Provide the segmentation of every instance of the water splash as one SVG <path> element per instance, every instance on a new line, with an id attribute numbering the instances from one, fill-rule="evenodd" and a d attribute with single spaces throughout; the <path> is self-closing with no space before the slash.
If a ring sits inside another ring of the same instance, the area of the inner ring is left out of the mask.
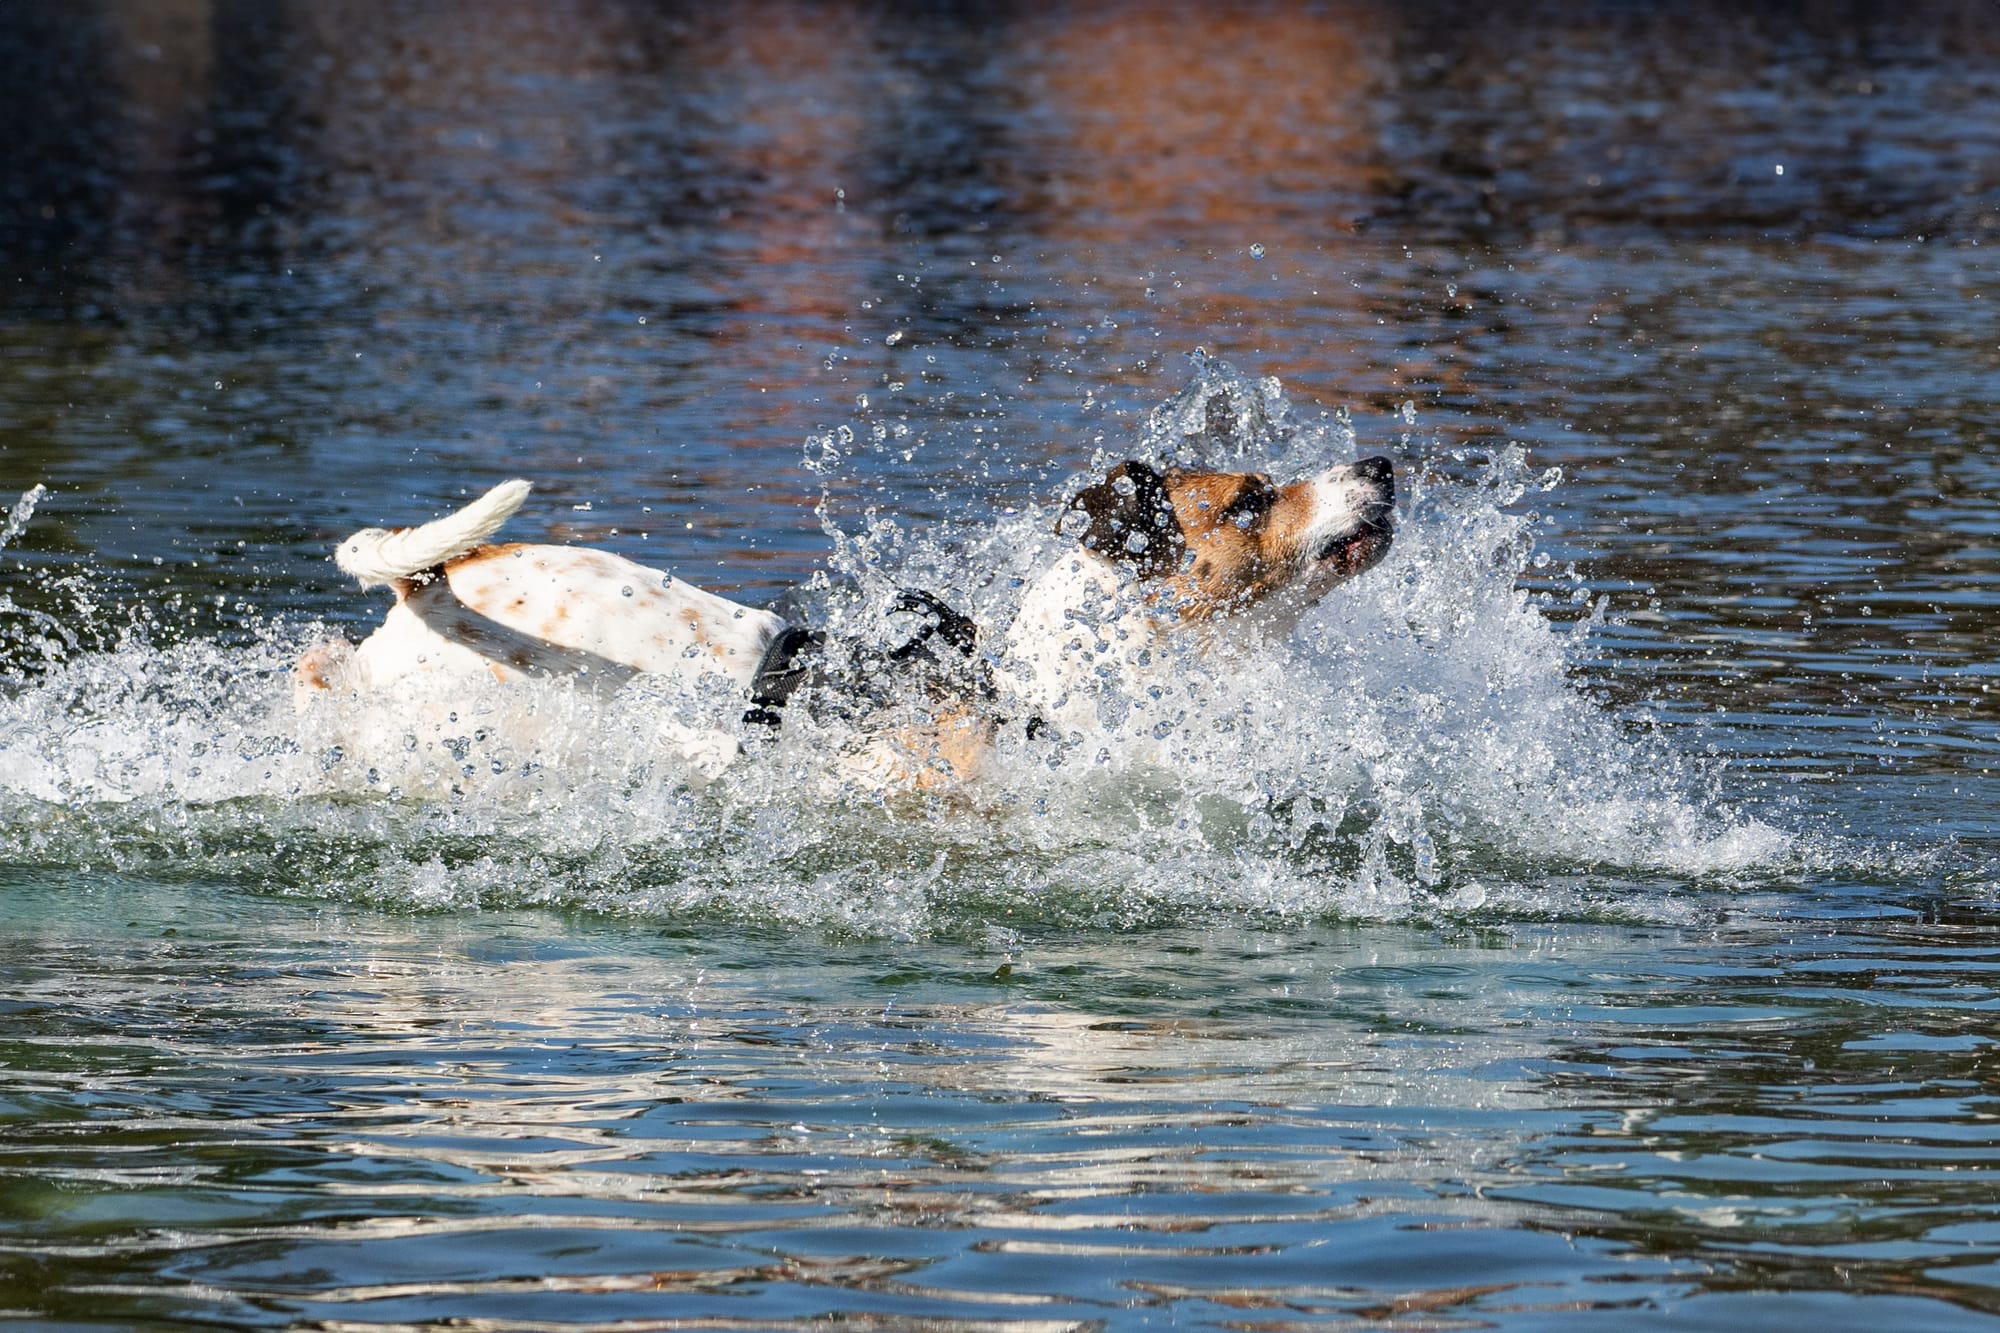
<path id="1" fill-rule="evenodd" d="M 47 492 L 46 486 L 37 484 L 21 495 L 13 506 L 4 525 L 0 525 L 0 549 L 4 549 L 24 530 L 34 514 L 36 508 Z"/>
<path id="2" fill-rule="evenodd" d="M 747 756 L 718 774 L 676 758 L 661 729 L 722 719 L 741 704 L 638 682 L 607 696 L 567 683 L 461 688 L 415 708 L 403 697 L 372 718 L 293 707 L 288 666 L 318 628 L 267 629 L 249 643 L 169 642 L 136 627 L 110 652 L 72 653 L 0 694 L 0 859 L 190 878 L 428 908 L 541 903 L 653 917 L 711 914 L 893 933 L 1040 921 L 1126 924 L 1213 911 L 1396 918 L 1468 912 L 1675 917 L 1678 888 L 1795 866 L 1800 840 L 1731 806 L 1720 777 L 1609 715 L 1570 679 L 1582 627 L 1558 629 L 1519 586 L 1533 556 L 1534 520 L 1512 508 L 1531 489 L 1555 484 L 1511 448 L 1453 462 L 1458 480 L 1406 465 L 1398 544 L 1380 568 L 1333 593 L 1286 641 L 1182 660 L 1159 678 L 1107 695 L 1104 734 L 1073 742 L 1005 726 L 987 778 L 963 790 L 891 797 L 840 781 L 841 723 L 807 719 L 746 738 Z M 1036 567 L 1061 549 L 1053 500 L 994 524 L 913 534 L 877 517 L 840 537 L 830 574 L 807 588 L 800 613 L 854 635 L 883 635 L 884 593 L 907 583 L 934 589 L 990 627 L 1003 625 Z M 1284 475 L 1353 454 L 1352 430 L 1341 417 L 1297 421 L 1279 386 L 1203 361 L 1187 389 L 1150 418 L 1140 453 L 1195 462 L 1246 461 Z M 25 497 L 10 537 L 33 510 Z"/>
<path id="3" fill-rule="evenodd" d="M 46 665 L 79 648 L 76 636 L 54 616 L 39 609 L 18 604 L 5 587 L 0 587 L 0 687 L 19 682 L 37 665 Z M 12 506 L 4 523 L 0 523 L 0 551 L 4 551 L 27 527 L 48 489 L 39 483 L 22 494 Z"/>

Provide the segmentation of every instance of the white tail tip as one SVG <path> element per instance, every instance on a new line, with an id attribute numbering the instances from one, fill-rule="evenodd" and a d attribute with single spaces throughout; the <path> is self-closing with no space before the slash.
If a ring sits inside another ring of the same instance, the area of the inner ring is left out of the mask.
<path id="1" fill-rule="evenodd" d="M 345 539 L 336 550 L 335 564 L 367 587 L 388 584 L 420 574 L 467 552 L 497 532 L 520 507 L 532 488 L 528 481 L 517 479 L 502 483 L 453 514 L 413 528 L 395 530 L 365 529 Z"/>

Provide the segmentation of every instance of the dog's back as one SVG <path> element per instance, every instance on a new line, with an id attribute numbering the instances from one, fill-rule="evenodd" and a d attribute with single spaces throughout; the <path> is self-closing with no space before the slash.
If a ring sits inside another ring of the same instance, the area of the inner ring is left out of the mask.
<path id="1" fill-rule="evenodd" d="M 530 544 L 484 545 L 520 506 L 530 490 L 527 482 L 510 480 L 452 514 L 403 530 L 366 529 L 341 542 L 335 562 L 367 586 L 390 586 L 398 599 L 380 627 L 357 647 L 346 669 L 353 687 L 378 689 L 413 675 L 565 675 L 613 687 L 638 672 L 687 681 L 717 674 L 746 690 L 784 622 L 769 612 L 749 608 L 617 555 L 592 549 Z"/>

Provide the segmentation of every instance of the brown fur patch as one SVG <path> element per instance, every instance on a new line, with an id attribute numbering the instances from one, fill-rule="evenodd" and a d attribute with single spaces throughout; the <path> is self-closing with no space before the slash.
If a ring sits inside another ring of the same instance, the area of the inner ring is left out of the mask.
<path id="1" fill-rule="evenodd" d="M 1163 580 L 1183 618 L 1198 620 L 1241 609 L 1290 583 L 1307 554 L 1302 541 L 1315 511 L 1311 484 L 1304 480 L 1279 487 L 1260 474 L 1170 469 L 1165 475 L 1166 489 L 1193 561 Z"/>
<path id="2" fill-rule="evenodd" d="M 898 728 L 888 737 L 896 756 L 891 785 L 924 792 L 944 789 L 968 783 L 981 773 L 992 748 L 995 725 L 993 719 L 968 703 L 955 703 L 944 706 L 929 725 L 916 725 Z"/>
<path id="3" fill-rule="evenodd" d="M 298 681 L 306 687 L 316 690 L 330 690 L 328 664 L 329 652 L 323 648 L 317 648 L 304 654 L 296 663 L 295 672 Z"/>
<path id="4" fill-rule="evenodd" d="M 526 549 L 522 544 L 488 545 L 477 546 L 448 562 L 444 568 L 449 573 L 455 573 L 504 556 L 518 556 Z"/>

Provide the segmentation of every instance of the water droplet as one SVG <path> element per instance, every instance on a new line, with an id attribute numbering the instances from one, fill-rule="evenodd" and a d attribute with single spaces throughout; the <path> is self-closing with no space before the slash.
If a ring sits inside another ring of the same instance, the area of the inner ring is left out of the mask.
<path id="1" fill-rule="evenodd" d="M 1262 259 L 1266 253 L 1264 245 L 1260 243 L 1253 243 L 1250 248 L 1250 253 L 1253 258 Z"/>

